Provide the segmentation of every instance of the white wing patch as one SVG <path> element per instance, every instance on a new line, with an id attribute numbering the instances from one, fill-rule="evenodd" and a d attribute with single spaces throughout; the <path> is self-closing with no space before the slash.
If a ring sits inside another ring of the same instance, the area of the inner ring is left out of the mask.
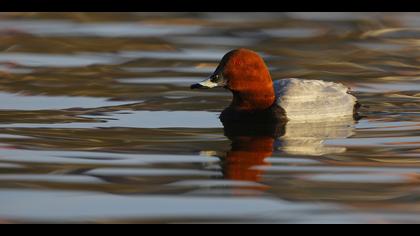
<path id="1" fill-rule="evenodd" d="M 328 119 L 349 116 L 353 116 L 354 107 L 357 100 L 355 97 L 348 93 L 348 88 L 342 84 L 318 80 L 308 80 L 292 78 L 274 81 L 274 85 L 277 100 L 276 103 L 284 109 L 289 120 L 293 120 L 306 121 Z"/>

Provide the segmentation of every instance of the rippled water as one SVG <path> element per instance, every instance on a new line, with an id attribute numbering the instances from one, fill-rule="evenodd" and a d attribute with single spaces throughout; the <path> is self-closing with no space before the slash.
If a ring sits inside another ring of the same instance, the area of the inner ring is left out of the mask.
<path id="1" fill-rule="evenodd" d="M 357 223 L 420 223 L 420 13 L 112 13 L 2 13 L 0 17 L 0 157 L 0 222 L 141 222 L 164 223 L 196 222 Z M 237 47 L 252 48 L 263 55 L 274 78 L 295 77 L 342 82 L 352 87 L 363 106 L 361 113 L 365 118 L 357 122 L 350 120 L 309 124 L 288 124 L 268 130 L 256 130 L 252 127 L 223 127 L 218 118 L 220 111 L 230 103 L 231 95 L 223 90 L 191 91 L 188 85 L 208 76 L 226 52 Z"/>

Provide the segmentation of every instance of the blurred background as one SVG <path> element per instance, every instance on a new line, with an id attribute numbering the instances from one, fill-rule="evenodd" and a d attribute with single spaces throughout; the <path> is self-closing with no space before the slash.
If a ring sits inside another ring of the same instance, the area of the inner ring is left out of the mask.
<path id="1" fill-rule="evenodd" d="M 0 222 L 92 222 L 96 223 L 131 222 L 177 223 L 182 222 L 233 222 L 326 223 L 332 222 L 379 223 L 420 222 L 420 25 L 420 13 L 225 13 L 0 13 L 0 161 Z M 350 86 L 363 105 L 364 119 L 333 124 L 298 125 L 292 124 L 279 128 L 282 132 L 257 136 L 232 133 L 218 121 L 218 114 L 230 103 L 231 94 L 225 90 L 191 91 L 188 85 L 202 80 L 212 73 L 225 53 L 240 46 L 254 50 L 264 57 L 274 79 L 293 77 L 340 82 Z"/>

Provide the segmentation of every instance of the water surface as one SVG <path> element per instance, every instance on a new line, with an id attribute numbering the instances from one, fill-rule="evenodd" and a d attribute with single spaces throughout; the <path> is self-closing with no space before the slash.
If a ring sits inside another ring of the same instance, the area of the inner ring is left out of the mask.
<path id="1" fill-rule="evenodd" d="M 420 173 L 420 13 L 108 13 L 2 13 L 0 17 L 0 176 L 0 223 L 32 222 L 150 223 L 218 222 L 269 223 L 420 223 L 419 193 Z M 224 127 L 217 117 L 232 97 L 226 90 L 191 91 L 188 85 L 207 77 L 214 70 L 222 56 L 228 51 L 238 47 L 246 47 L 258 51 L 265 59 L 274 79 L 293 77 L 341 82 L 351 87 L 363 105 L 361 121 L 345 120 L 304 124 L 289 123 L 265 131 L 252 127 Z"/>

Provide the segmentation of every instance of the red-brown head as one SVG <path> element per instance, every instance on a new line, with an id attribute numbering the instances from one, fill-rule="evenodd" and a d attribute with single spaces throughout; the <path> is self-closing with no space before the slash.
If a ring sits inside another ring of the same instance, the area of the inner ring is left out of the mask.
<path id="1" fill-rule="evenodd" d="M 191 88 L 205 88 L 224 87 L 230 90 L 234 95 L 231 108 L 242 111 L 255 111 L 267 109 L 275 102 L 275 95 L 272 80 L 268 69 L 263 59 L 254 51 L 247 49 L 237 49 L 229 52 L 224 56 L 213 74 L 209 79 L 197 84 L 192 85 Z"/>

